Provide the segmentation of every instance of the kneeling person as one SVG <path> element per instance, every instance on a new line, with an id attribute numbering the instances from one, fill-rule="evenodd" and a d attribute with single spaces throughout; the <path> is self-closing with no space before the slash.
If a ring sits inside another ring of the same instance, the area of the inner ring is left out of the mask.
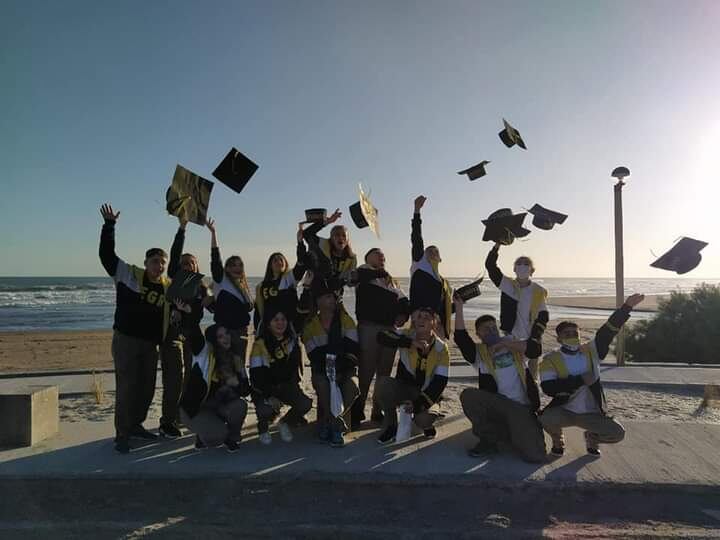
<path id="1" fill-rule="evenodd" d="M 449 370 L 449 352 L 447 344 L 436 335 L 437 317 L 432 308 L 420 308 L 414 312 L 412 328 L 406 331 L 385 331 L 378 333 L 377 338 L 382 345 L 399 348 L 400 357 L 395 377 L 382 377 L 375 384 L 375 398 L 383 410 L 384 416 L 384 428 L 378 439 L 379 444 L 387 444 L 395 439 L 398 424 L 397 407 L 409 402 L 415 424 L 423 430 L 426 437 L 433 438 L 437 432 L 433 425 L 439 416 L 436 405 L 439 401 L 447 383 Z"/>
<path id="2" fill-rule="evenodd" d="M 556 326 L 557 338 L 561 348 L 546 355 L 540 365 L 541 389 L 553 398 L 540 416 L 541 424 L 552 438 L 553 444 L 551 452 L 561 456 L 564 452 L 563 428 L 573 426 L 584 428 L 587 453 L 600 456 L 599 443 L 617 443 L 624 439 L 625 431 L 623 426 L 606 413 L 606 402 L 599 376 L 600 363 L 608 353 L 610 344 L 614 337 L 629 318 L 631 310 L 644 299 L 643 295 L 636 294 L 627 298 L 625 304 L 614 312 L 596 334 L 593 340 L 580 345 L 578 324 L 565 320 Z"/>
<path id="3" fill-rule="evenodd" d="M 312 406 L 312 400 L 300 389 L 301 353 L 298 339 L 282 307 L 283 306 L 265 305 L 265 314 L 262 333 L 254 342 L 250 360 L 250 379 L 254 392 L 253 398 L 258 419 L 259 441 L 264 444 L 271 444 L 269 425 L 278 414 L 283 404 L 289 405 L 290 409 L 280 421 L 278 427 L 282 439 L 289 443 L 292 439 L 291 425 L 297 425 Z"/>
<path id="4" fill-rule="evenodd" d="M 456 317 L 454 339 L 464 358 L 478 370 L 478 389 L 468 388 L 461 393 L 460 399 L 464 412 L 471 422 L 473 432 L 480 440 L 469 452 L 470 456 L 477 457 L 498 451 L 498 441 L 508 441 L 519 452 L 524 460 L 530 462 L 543 462 L 546 457 L 545 443 L 542 428 L 536 416 L 540 405 L 539 391 L 528 367 L 526 358 L 535 359 L 541 355 L 540 337 L 542 333 L 542 325 L 536 325 L 528 341 L 514 341 L 510 338 L 501 338 L 495 317 L 485 314 L 476 320 L 475 329 L 482 343 L 476 344 L 465 329 L 462 300 L 456 297 L 455 302 Z"/>

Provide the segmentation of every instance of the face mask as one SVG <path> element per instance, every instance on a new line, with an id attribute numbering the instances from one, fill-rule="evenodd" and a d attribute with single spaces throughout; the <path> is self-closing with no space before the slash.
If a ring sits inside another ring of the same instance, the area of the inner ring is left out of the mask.
<path id="1" fill-rule="evenodd" d="M 492 346 L 496 344 L 501 341 L 501 337 L 498 332 L 494 332 L 484 337 L 483 338 L 483 342 L 488 346 Z"/>
<path id="2" fill-rule="evenodd" d="M 563 347 L 571 351 L 577 351 L 580 346 L 580 342 L 579 338 L 575 337 L 573 338 L 565 338 L 560 341 Z"/>
<path id="3" fill-rule="evenodd" d="M 530 267 L 527 265 L 516 265 L 515 267 L 515 271 L 517 278 L 522 279 L 526 279 L 530 277 L 531 273 Z"/>

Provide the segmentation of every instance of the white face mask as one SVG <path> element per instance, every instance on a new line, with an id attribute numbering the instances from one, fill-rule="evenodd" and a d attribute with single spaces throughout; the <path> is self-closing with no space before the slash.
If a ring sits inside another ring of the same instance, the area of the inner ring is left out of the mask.
<path id="1" fill-rule="evenodd" d="M 529 266 L 527 265 L 516 265 L 515 267 L 515 271 L 517 278 L 521 279 L 525 279 L 529 278 L 531 274 L 531 270 Z"/>

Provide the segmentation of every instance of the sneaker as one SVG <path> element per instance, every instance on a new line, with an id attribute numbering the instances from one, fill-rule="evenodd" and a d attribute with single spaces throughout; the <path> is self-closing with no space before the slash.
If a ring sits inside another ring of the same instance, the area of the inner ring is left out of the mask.
<path id="1" fill-rule="evenodd" d="M 224 443 L 225 447 L 228 452 L 233 453 L 239 450 L 240 446 L 239 441 L 230 439 L 226 439 Z"/>
<path id="2" fill-rule="evenodd" d="M 264 445 L 268 445 L 272 443 L 272 437 L 269 431 L 265 431 L 265 432 L 260 433 L 258 438 L 260 443 Z"/>
<path id="3" fill-rule="evenodd" d="M 555 456 L 563 456 L 564 454 L 564 447 L 560 446 L 553 446 L 551 449 L 550 453 Z"/>
<path id="4" fill-rule="evenodd" d="M 423 431 L 425 437 L 429 439 L 433 439 L 436 437 L 437 433 L 436 428 L 432 427 L 425 429 Z"/>
<path id="5" fill-rule="evenodd" d="M 600 448 L 591 447 L 587 447 L 587 453 L 594 456 L 601 456 L 601 451 L 598 449 Z"/>
<path id="6" fill-rule="evenodd" d="M 330 444 L 331 447 L 339 448 L 344 446 L 345 444 L 344 438 L 343 434 L 341 430 L 333 430 L 331 435 Z"/>
<path id="7" fill-rule="evenodd" d="M 182 433 L 178 427 L 173 424 L 170 423 L 166 424 L 160 424 L 158 431 L 161 436 L 168 439 L 176 439 L 182 436 Z"/>
<path id="8" fill-rule="evenodd" d="M 329 426 L 325 425 L 319 428 L 318 437 L 321 442 L 325 443 L 330 441 L 331 436 L 331 432 Z"/>
<path id="9" fill-rule="evenodd" d="M 142 439 L 147 440 L 156 440 L 159 436 L 156 434 L 152 433 L 144 428 L 140 423 L 131 429 L 130 433 L 130 437 Z"/>
<path id="10" fill-rule="evenodd" d="M 129 454 L 130 450 L 130 447 L 128 438 L 122 437 L 116 437 L 114 447 L 117 452 L 121 454 Z"/>
<path id="11" fill-rule="evenodd" d="M 379 436 L 377 440 L 378 443 L 383 445 L 391 443 L 395 441 L 396 434 L 397 430 L 397 426 L 393 425 L 386 428 Z"/>
<path id="12" fill-rule="evenodd" d="M 589 432 L 585 432 L 586 449 L 588 454 L 600 457 L 601 453 L 598 447 L 590 440 L 590 436 Z"/>
<path id="13" fill-rule="evenodd" d="M 207 448 L 207 445 L 196 435 L 194 446 L 197 450 L 202 450 Z"/>
<path id="14" fill-rule="evenodd" d="M 289 425 L 281 421 L 278 425 L 278 429 L 282 440 L 287 443 L 292 442 L 293 438 L 292 432 Z"/>
<path id="15" fill-rule="evenodd" d="M 488 455 L 497 453 L 499 450 L 496 442 L 480 440 L 474 447 L 467 452 L 470 457 L 483 457 Z"/>

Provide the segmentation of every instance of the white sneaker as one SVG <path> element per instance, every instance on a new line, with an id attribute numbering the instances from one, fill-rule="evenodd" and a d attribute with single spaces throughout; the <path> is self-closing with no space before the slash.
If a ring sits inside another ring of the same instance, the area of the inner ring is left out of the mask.
<path id="1" fill-rule="evenodd" d="M 272 437 L 269 431 L 267 431 L 260 434 L 259 435 L 259 442 L 264 445 L 270 445 L 272 441 Z"/>
<path id="2" fill-rule="evenodd" d="M 278 424 L 278 428 L 281 438 L 285 442 L 292 442 L 293 438 L 292 432 L 289 426 L 286 423 L 282 422 Z"/>

